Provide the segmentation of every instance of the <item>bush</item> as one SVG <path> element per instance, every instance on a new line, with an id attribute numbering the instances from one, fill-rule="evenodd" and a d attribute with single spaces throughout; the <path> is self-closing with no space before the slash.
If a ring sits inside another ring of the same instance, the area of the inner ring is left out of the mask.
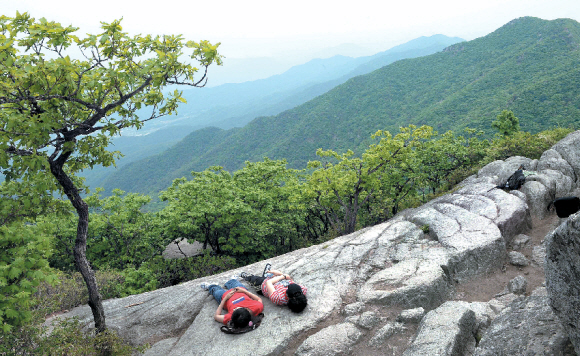
<path id="1" fill-rule="evenodd" d="M 38 287 L 33 300 L 33 309 L 48 315 L 55 312 L 66 310 L 88 303 L 88 293 L 86 285 L 80 273 L 76 272 L 72 273 L 58 272 L 57 283 L 53 286 L 47 283 L 43 283 Z M 113 271 L 95 271 L 99 291 L 104 299 L 116 298 L 121 297 L 121 291 L 119 286 L 123 284 L 125 278 L 121 273 Z"/>
<path id="2" fill-rule="evenodd" d="M 487 153 L 487 156 L 484 160 L 484 164 L 497 160 L 504 160 L 513 156 L 521 156 L 533 159 L 539 159 L 544 151 L 548 150 L 552 146 L 571 132 L 571 129 L 560 128 L 556 128 L 551 130 L 547 130 L 533 135 L 528 132 L 518 132 L 513 135 L 494 139 Z"/>
<path id="3" fill-rule="evenodd" d="M 141 266 L 138 270 L 132 267 L 124 270 L 121 273 L 124 278 L 124 282 L 117 285 L 117 290 L 122 298 L 130 295 L 143 293 L 157 289 L 158 282 L 154 272 L 145 266 Z"/>
<path id="4" fill-rule="evenodd" d="M 215 255 L 206 250 L 204 254 L 187 258 L 179 259 L 171 259 L 167 260 L 159 256 L 151 261 L 145 263 L 141 268 L 144 266 L 153 272 L 158 283 L 157 287 L 162 288 L 178 284 L 187 281 L 203 277 L 220 273 L 235 268 L 239 266 L 235 258 L 229 256 L 219 255 Z"/>
<path id="5" fill-rule="evenodd" d="M 44 318 L 43 314 L 35 313 L 34 322 L 15 328 L 9 332 L 0 333 L 0 355 L 37 355 L 98 356 L 103 355 L 128 356 L 143 352 L 149 345 L 135 347 L 128 344 L 117 335 L 114 331 L 108 330 L 95 336 L 94 330 L 83 330 L 80 322 L 76 319 L 69 319 L 63 320 L 56 324 L 48 336 L 48 328 L 42 325 Z"/>

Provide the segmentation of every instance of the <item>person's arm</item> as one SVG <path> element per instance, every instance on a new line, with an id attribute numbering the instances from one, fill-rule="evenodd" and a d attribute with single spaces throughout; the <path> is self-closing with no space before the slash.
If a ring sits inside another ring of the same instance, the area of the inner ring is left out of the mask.
<path id="1" fill-rule="evenodd" d="M 291 280 L 292 279 L 289 274 L 284 274 L 283 272 L 275 270 L 270 270 L 269 273 L 271 273 L 276 276 L 283 276 L 285 277 L 281 279 L 287 279 Z"/>
<path id="2" fill-rule="evenodd" d="M 273 294 L 275 291 L 274 284 L 282 280 L 286 279 L 290 279 L 290 276 L 288 275 L 281 274 L 271 278 L 265 281 L 266 285 L 266 287 L 269 296 Z M 274 271 L 277 272 L 279 271 Z"/>
<path id="3" fill-rule="evenodd" d="M 232 291 L 227 294 L 227 295 L 223 297 L 214 315 L 214 320 L 218 322 L 223 323 L 224 319 L 224 315 L 221 315 L 221 313 L 226 302 L 233 296 L 234 292 L 235 291 Z"/>
<path id="4" fill-rule="evenodd" d="M 252 299 L 260 302 L 261 304 L 262 302 L 262 301 L 260 297 L 252 293 L 246 289 L 245 288 L 237 287 L 234 290 L 239 293 L 244 293 L 250 297 Z"/>

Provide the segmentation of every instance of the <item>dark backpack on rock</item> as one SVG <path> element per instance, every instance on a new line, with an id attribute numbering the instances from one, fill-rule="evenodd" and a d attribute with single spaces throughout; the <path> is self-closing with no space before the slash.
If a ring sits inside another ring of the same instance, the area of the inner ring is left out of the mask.
<path id="1" fill-rule="evenodd" d="M 513 173 L 508 179 L 506 183 L 502 185 L 495 187 L 501 189 L 514 190 L 518 190 L 525 182 L 526 178 L 523 172 L 523 169 L 519 169 Z"/>
<path id="2" fill-rule="evenodd" d="M 251 320 L 251 324 L 253 324 L 242 328 L 235 328 L 231 320 L 229 321 L 227 325 L 225 325 L 221 326 L 220 330 L 225 333 L 230 334 L 239 334 L 244 333 L 255 330 L 255 329 L 259 327 L 264 316 L 264 315 L 265 314 L 261 313 L 256 316 L 253 316 Z"/>
<path id="3" fill-rule="evenodd" d="M 507 185 L 508 189 L 511 190 L 518 190 L 525 182 L 525 176 L 523 172 L 524 171 L 520 169 L 516 171 L 508 178 Z"/>

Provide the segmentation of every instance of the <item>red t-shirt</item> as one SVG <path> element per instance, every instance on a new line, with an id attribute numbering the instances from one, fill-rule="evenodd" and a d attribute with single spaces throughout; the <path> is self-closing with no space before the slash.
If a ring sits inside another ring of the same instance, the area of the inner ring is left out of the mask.
<path id="1" fill-rule="evenodd" d="M 251 311 L 252 315 L 256 316 L 263 311 L 263 304 L 259 301 L 251 299 L 248 295 L 242 292 L 237 292 L 229 299 L 225 303 L 224 307 L 228 313 L 224 317 L 223 323 L 226 324 L 231 320 L 232 314 L 234 309 L 240 307 L 246 308 Z M 223 294 L 222 299 L 231 291 L 234 289 L 230 289 Z"/>

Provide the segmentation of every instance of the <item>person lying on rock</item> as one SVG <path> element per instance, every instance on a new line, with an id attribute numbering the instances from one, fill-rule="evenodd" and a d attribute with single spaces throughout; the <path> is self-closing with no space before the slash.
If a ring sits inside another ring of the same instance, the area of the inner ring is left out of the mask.
<path id="1" fill-rule="evenodd" d="M 274 270 L 270 270 L 271 265 L 267 264 L 261 277 L 243 272 L 239 276 L 254 286 L 260 288 L 263 295 L 269 298 L 272 303 L 282 306 L 287 304 L 291 311 L 298 313 L 302 312 L 307 305 L 307 288 L 297 284 L 292 280 L 291 276 L 282 272 Z"/>
<path id="2" fill-rule="evenodd" d="M 216 300 L 219 304 L 214 315 L 215 320 L 226 325 L 231 320 L 235 328 L 243 328 L 249 326 L 253 316 L 256 316 L 262 313 L 264 307 L 260 297 L 248 291 L 241 282 L 234 278 L 225 283 L 224 288 L 216 284 L 208 283 L 202 283 L 201 288 L 208 291 Z M 222 310 L 226 311 L 226 315 L 222 315 Z"/>

